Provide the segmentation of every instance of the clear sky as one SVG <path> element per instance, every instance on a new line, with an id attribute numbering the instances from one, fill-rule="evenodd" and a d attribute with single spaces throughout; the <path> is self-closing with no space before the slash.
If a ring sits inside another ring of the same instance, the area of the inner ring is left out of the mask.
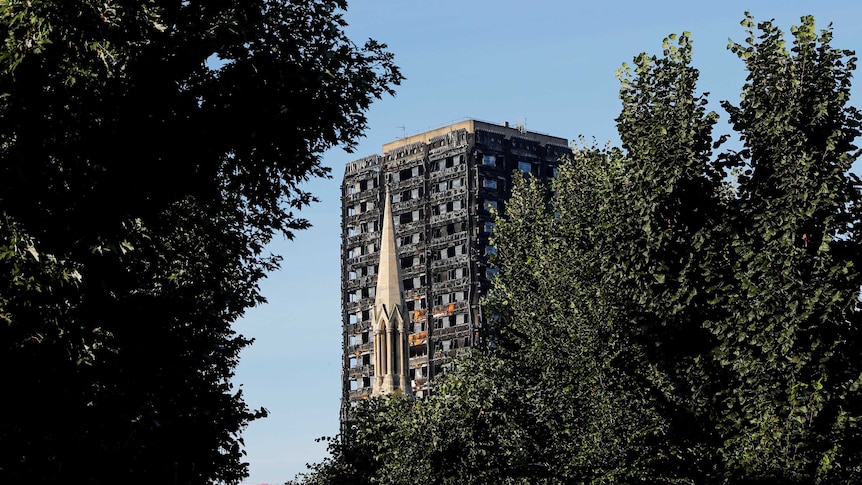
<path id="1" fill-rule="evenodd" d="M 337 433 L 341 378 L 340 246 L 340 183 L 345 163 L 381 151 L 381 144 L 469 117 L 489 122 L 525 122 L 528 130 L 574 139 L 582 135 L 602 143 L 617 141 L 614 121 L 620 110 L 615 70 L 641 52 L 660 54 L 662 39 L 671 33 L 691 32 L 694 42 L 694 65 L 701 70 L 699 89 L 710 93 L 711 108 L 723 115 L 718 100 L 737 102 L 744 75 L 741 62 L 726 49 L 729 38 L 741 42 L 747 36 L 739 23 L 747 9 L 758 21 L 773 19 L 787 33 L 802 15 L 813 14 L 820 29 L 833 23 L 833 46 L 862 52 L 862 3 L 857 0 L 783 1 L 692 0 L 686 1 L 442 0 L 426 1 L 352 0 L 346 15 L 349 36 L 359 45 L 370 37 L 388 44 L 406 78 L 395 97 L 376 102 L 368 112 L 369 128 L 354 154 L 332 149 L 322 159 L 333 171 L 333 179 L 310 182 L 307 187 L 322 200 L 302 213 L 315 227 L 297 234 L 295 241 L 276 240 L 270 250 L 285 257 L 280 271 L 272 273 L 261 287 L 269 303 L 250 310 L 235 329 L 257 341 L 244 351 L 234 382 L 241 386 L 250 407 L 267 407 L 270 417 L 252 423 L 243 435 L 251 471 L 247 484 L 283 483 L 326 455 L 324 445 L 314 438 Z M 861 87 L 855 87 L 852 103 L 860 107 Z M 729 133 L 729 128 L 719 124 L 714 134 Z"/>

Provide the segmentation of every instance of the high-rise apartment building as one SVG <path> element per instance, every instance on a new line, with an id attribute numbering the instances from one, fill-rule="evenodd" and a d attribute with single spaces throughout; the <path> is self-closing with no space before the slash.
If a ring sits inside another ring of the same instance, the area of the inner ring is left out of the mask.
<path id="1" fill-rule="evenodd" d="M 344 404 L 371 395 L 375 376 L 372 325 L 386 189 L 388 185 L 409 334 L 409 379 L 415 396 L 423 396 L 429 392 L 429 380 L 442 370 L 450 357 L 469 348 L 483 345 L 484 327 L 488 323 L 481 313 L 480 299 L 487 291 L 493 270 L 487 266 L 488 256 L 496 250 L 488 244 L 493 224 L 489 209 L 502 210 L 511 189 L 512 174 L 516 171 L 528 172 L 543 178 L 553 177 L 559 157 L 571 152 L 566 139 L 527 131 L 521 126 L 498 125 L 474 120 L 467 120 L 383 145 L 383 156 L 374 155 L 351 162 L 346 166 L 342 187 L 342 307 L 344 344 L 343 379 Z"/>

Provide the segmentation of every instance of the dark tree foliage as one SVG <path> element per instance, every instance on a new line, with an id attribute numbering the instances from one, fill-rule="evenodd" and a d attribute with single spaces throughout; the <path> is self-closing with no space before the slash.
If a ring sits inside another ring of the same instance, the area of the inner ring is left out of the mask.
<path id="1" fill-rule="evenodd" d="M 860 480 L 860 365 L 857 357 L 860 344 L 860 195 L 858 178 L 849 171 L 859 152 L 852 142 L 859 134 L 860 113 L 849 104 L 850 76 L 855 67 L 854 53 L 830 47 L 831 31 L 816 31 L 812 17 L 803 17 L 787 47 L 782 32 L 769 22 L 757 24 L 746 16 L 747 40 L 729 47 L 745 64 L 748 75 L 739 106 L 723 102 L 743 149 L 714 154 L 727 137 L 712 138 L 716 115 L 705 110 L 706 97 L 695 92 L 698 71 L 692 68 L 690 35 L 666 39 L 662 56 L 639 56 L 620 72 L 623 109 L 617 120 L 622 150 L 589 148 L 579 151 L 545 193 L 536 181 L 520 183 L 495 233 L 501 271 L 490 304 L 501 315 L 501 345 L 516 355 L 535 355 L 536 366 L 552 367 L 562 383 L 580 386 L 598 379 L 602 384 L 587 394 L 617 396 L 610 413 L 585 426 L 575 423 L 575 435 L 604 433 L 616 438 L 592 449 L 572 449 L 572 457 L 591 457 L 611 446 L 623 463 L 601 462 L 597 470 L 577 470 L 577 479 L 595 483 L 612 472 L 625 481 L 708 483 L 853 483 Z M 574 412 L 589 415 L 602 407 L 572 401 Z M 584 338 L 583 326 L 601 334 L 599 339 Z M 538 309 L 522 302 L 541 301 Z"/>
<path id="2" fill-rule="evenodd" d="M 859 178 L 849 171 L 860 153 L 853 143 L 860 134 L 861 113 L 849 104 L 850 80 L 857 61 L 853 52 L 831 47 L 831 30 L 817 31 L 812 17 L 803 17 L 789 39 L 769 21 L 757 24 L 746 14 L 746 41 L 728 46 L 745 65 L 747 76 L 739 105 L 723 102 L 741 149 L 718 151 L 730 135 L 712 136 L 718 115 L 707 110 L 707 96 L 696 91 L 699 72 L 693 66 L 690 34 L 666 38 L 661 56 L 641 55 L 620 70 L 622 110 L 617 120 L 622 147 L 581 146 L 560 168 L 558 178 L 549 182 L 517 177 L 512 196 L 493 230 L 499 271 L 484 312 L 495 317 L 495 349 L 487 354 L 475 353 L 439 382 L 437 395 L 412 403 L 358 405 L 345 437 L 333 442 L 333 458 L 309 477 L 325 484 L 347 457 L 363 465 L 357 477 L 377 483 L 401 483 L 396 470 L 407 470 L 431 483 L 858 483 L 862 478 L 862 382 L 860 289 L 862 285 L 862 198 Z"/>
<path id="3" fill-rule="evenodd" d="M 389 399 L 372 399 L 360 402 L 352 410 L 344 428 L 348 434 L 328 439 L 330 457 L 318 464 L 311 465 L 311 472 L 292 482 L 308 485 L 355 483 L 405 484 L 417 482 L 439 484 L 488 483 L 500 484 L 527 483 L 560 483 L 550 478 L 558 476 L 548 467 L 554 465 L 546 461 L 533 461 L 541 454 L 538 450 L 547 445 L 547 440 L 538 441 L 541 436 L 551 439 L 555 436 L 546 421 L 539 421 L 545 411 L 544 391 L 528 382 L 503 359 L 488 359 L 461 362 L 439 384 L 435 395 L 416 400 L 396 396 Z"/>
<path id="4" fill-rule="evenodd" d="M 141 2 L 78 0 L 11 0 L 0 3 L 3 43 L 0 49 L 0 277 L 0 364 L 4 369 L 4 412 L 0 418 L 0 483 L 236 483 L 246 475 L 240 433 L 249 421 L 266 413 L 249 409 L 230 381 L 241 349 L 251 342 L 230 328 L 248 307 L 264 302 L 257 284 L 279 261 L 262 250 L 275 233 L 291 234 L 309 225 L 293 213 L 315 199 L 298 186 L 310 177 L 329 176 L 319 160 L 323 150 L 340 144 L 350 148 L 366 127 L 365 109 L 402 79 L 385 46 L 370 40 L 360 47 L 344 35 L 343 0 L 150 0 Z"/>

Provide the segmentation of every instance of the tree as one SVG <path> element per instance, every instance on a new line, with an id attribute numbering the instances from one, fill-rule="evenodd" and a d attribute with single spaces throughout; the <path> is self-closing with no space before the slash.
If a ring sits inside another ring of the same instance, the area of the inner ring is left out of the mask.
<path id="1" fill-rule="evenodd" d="M 749 72 L 740 106 L 723 103 L 743 143 L 743 151 L 712 154 L 728 137 L 711 137 L 716 115 L 705 111 L 705 97 L 695 94 L 696 71 L 689 66 L 691 45 L 687 34 L 666 40 L 662 57 L 640 55 L 633 70 L 621 71 L 623 111 L 617 121 L 623 149 L 581 150 L 551 185 L 552 196 L 505 215 L 495 232 L 501 270 L 492 302 L 500 313 L 503 330 L 517 337 L 501 342 L 520 354 L 536 353 L 537 365 L 579 358 L 586 374 L 574 382 L 609 381 L 593 364 L 604 363 L 625 381 L 637 384 L 645 399 L 620 400 L 628 413 L 649 409 L 633 422 L 637 429 L 662 431 L 656 454 L 674 459 L 624 464 L 629 472 L 641 470 L 651 481 L 812 483 L 847 483 L 859 480 L 858 380 L 862 371 L 851 350 L 859 345 L 859 209 L 858 179 L 849 170 L 858 153 L 852 142 L 859 134 L 859 111 L 848 105 L 850 75 L 856 64 L 852 53 L 830 47 L 831 31 L 816 32 L 813 19 L 806 16 L 793 31 L 793 49 L 786 49 L 781 32 L 769 21 L 757 25 L 746 16 L 747 44 L 730 44 Z M 602 339 L 617 354 L 601 353 L 593 341 L 574 334 L 586 312 L 588 328 L 607 329 Z M 539 301 L 555 306 L 568 292 L 570 307 L 547 312 L 526 308 L 519 301 Z M 643 441 L 624 442 L 620 450 L 644 458 Z M 604 419 L 597 426 L 575 428 L 578 435 L 619 423 L 619 419 Z M 513 197 L 514 201 L 531 191 L 522 183 Z M 728 168 L 738 175 L 734 182 L 726 178 Z"/>
<path id="2" fill-rule="evenodd" d="M 452 484 L 467 483 L 559 483 L 550 479 L 553 475 L 546 462 L 533 462 L 537 449 L 545 444 L 532 441 L 547 424 L 533 421 L 539 415 L 533 406 L 539 399 L 523 392 L 527 385 L 520 374 L 512 371 L 508 362 L 490 357 L 481 359 L 461 361 L 440 383 L 434 395 L 416 400 L 399 396 L 369 399 L 356 404 L 343 428 L 347 434 L 328 439 L 330 456 L 322 462 L 310 466 L 311 471 L 294 482 L 308 485 L 346 483 L 404 484 L 420 479 L 426 483 Z"/>
<path id="3" fill-rule="evenodd" d="M 371 40 L 359 47 L 346 37 L 341 13 L 347 3 L 339 0 L 170 1 L 116 2 L 31 0 L 2 2 L 0 20 L 6 33 L 0 55 L 0 268 L 0 360 L 7 371 L 8 410 L 0 419 L 0 482 L 236 483 L 246 474 L 240 433 L 249 421 L 266 413 L 249 409 L 230 381 L 240 350 L 250 343 L 230 327 L 246 308 L 263 302 L 257 283 L 279 260 L 264 253 L 264 246 L 277 231 L 289 237 L 309 224 L 293 213 L 315 199 L 298 186 L 310 177 L 329 176 L 319 157 L 326 148 L 341 144 L 350 149 L 366 127 L 365 109 L 402 79 L 386 46 Z"/>
<path id="4" fill-rule="evenodd" d="M 746 41 L 729 45 L 745 65 L 748 74 L 739 105 L 722 102 L 742 148 L 719 150 L 730 135 L 712 136 L 718 116 L 707 109 L 707 96 L 696 91 L 699 72 L 693 66 L 690 34 L 666 38 L 661 56 L 642 54 L 620 70 L 622 110 L 617 120 L 622 147 L 581 146 L 559 169 L 557 178 L 546 183 L 530 177 L 518 180 L 493 233 L 499 271 L 484 312 L 495 317 L 495 348 L 486 355 L 475 353 L 454 373 L 441 378 L 438 395 L 417 403 L 378 436 L 361 412 L 353 430 L 372 430 L 370 435 L 357 435 L 354 447 L 371 442 L 377 455 L 387 456 L 415 441 L 424 444 L 422 459 L 447 450 L 465 457 L 493 436 L 512 436 L 510 441 L 493 442 L 493 459 L 443 466 L 432 460 L 433 484 L 482 472 L 502 483 L 522 483 L 499 471 L 534 465 L 528 482 L 573 483 L 855 483 L 862 479 L 860 381 L 860 254 L 860 180 L 849 171 L 859 152 L 852 142 L 860 133 L 860 113 L 849 104 L 850 80 L 856 60 L 852 52 L 831 47 L 831 30 L 817 31 L 812 17 L 802 17 L 789 45 L 771 21 L 758 23 L 745 15 Z M 481 407 L 473 404 L 494 398 L 495 419 L 480 426 Z M 437 422 L 449 423 L 455 437 L 433 440 Z M 456 409 L 475 419 L 458 422 L 447 410 Z"/>
<path id="5" fill-rule="evenodd" d="M 860 339 L 860 207 L 859 178 L 848 171 L 859 154 L 852 141 L 859 136 L 860 112 L 849 104 L 850 80 L 856 59 L 852 52 L 830 47 L 831 31 L 817 32 L 811 16 L 793 29 L 793 48 L 787 50 L 782 33 L 769 22 L 758 24 L 759 38 L 753 33 L 753 19 L 746 17 L 744 24 L 750 32 L 745 44 L 731 44 L 731 49 L 745 62 L 748 74 L 740 106 L 723 103 L 744 143 L 737 196 L 729 202 L 727 222 L 730 248 L 726 248 L 730 286 L 715 295 L 719 305 L 734 309 L 725 320 L 706 324 L 719 339 L 714 358 L 734 375 L 737 384 L 719 395 L 719 404 L 725 411 L 715 418 L 727 439 L 723 454 L 728 464 L 748 476 L 780 479 L 786 482 L 851 482 L 860 480 L 859 429 L 855 422 L 860 413 L 858 383 L 862 374 L 856 354 Z"/>

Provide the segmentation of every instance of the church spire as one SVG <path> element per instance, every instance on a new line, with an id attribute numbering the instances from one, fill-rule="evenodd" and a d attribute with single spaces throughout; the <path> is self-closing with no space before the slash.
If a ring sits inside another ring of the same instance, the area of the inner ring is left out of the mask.
<path id="1" fill-rule="evenodd" d="M 412 387 L 409 381 L 408 372 L 409 365 L 408 358 L 409 347 L 407 321 L 403 296 L 403 286 L 397 249 L 390 197 L 388 185 L 385 191 L 385 202 L 380 245 L 380 257 L 377 275 L 377 282 L 374 307 L 372 312 L 373 346 L 375 373 L 372 396 L 377 396 L 401 392 L 412 396 Z"/>

